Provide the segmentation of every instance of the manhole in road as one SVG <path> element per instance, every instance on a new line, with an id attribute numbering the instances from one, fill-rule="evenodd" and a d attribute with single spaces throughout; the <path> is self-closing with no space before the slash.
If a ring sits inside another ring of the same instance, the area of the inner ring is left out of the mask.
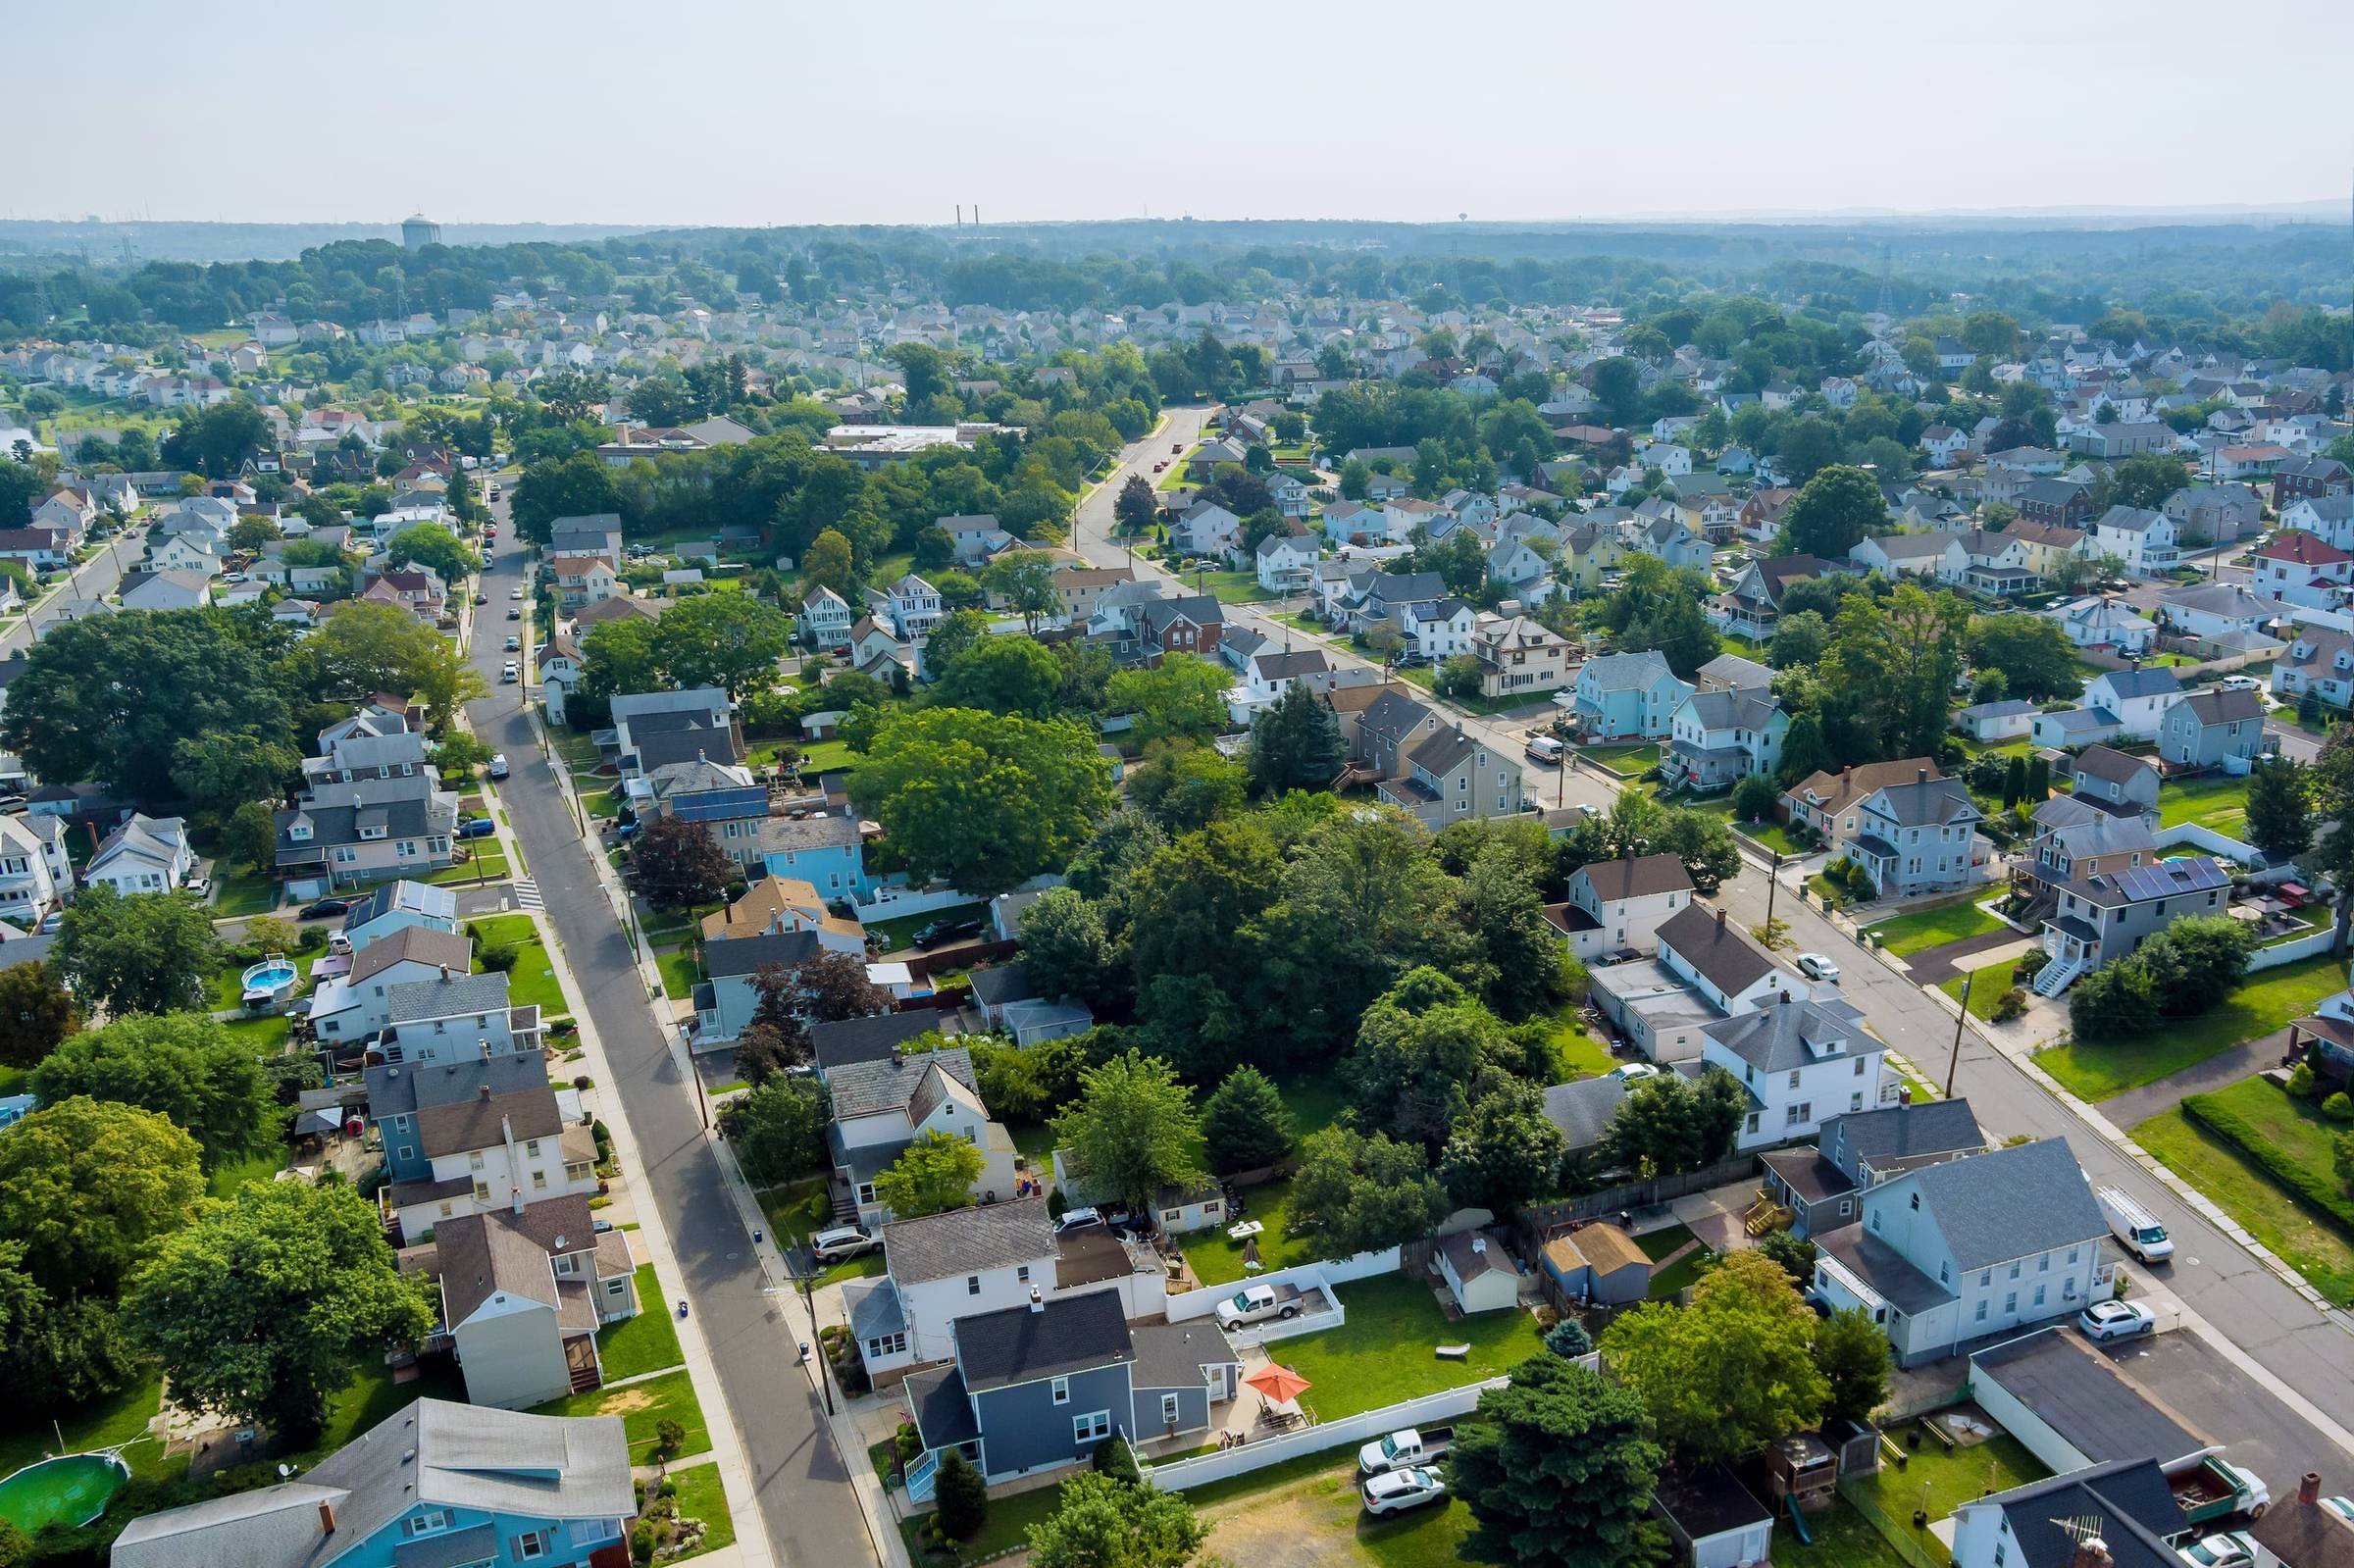
<path id="1" fill-rule="evenodd" d="M 725 1255 L 726 1259 L 730 1261 L 735 1261 L 740 1259 L 740 1253 L 736 1251 L 728 1251 Z"/>

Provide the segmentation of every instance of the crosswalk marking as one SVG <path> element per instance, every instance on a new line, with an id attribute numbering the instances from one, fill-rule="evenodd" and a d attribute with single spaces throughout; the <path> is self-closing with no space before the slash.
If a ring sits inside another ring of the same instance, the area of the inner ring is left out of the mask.
<path id="1" fill-rule="evenodd" d="M 512 884 L 518 908 L 527 911 L 544 911 L 544 902 L 534 881 L 527 879 L 517 879 Z"/>

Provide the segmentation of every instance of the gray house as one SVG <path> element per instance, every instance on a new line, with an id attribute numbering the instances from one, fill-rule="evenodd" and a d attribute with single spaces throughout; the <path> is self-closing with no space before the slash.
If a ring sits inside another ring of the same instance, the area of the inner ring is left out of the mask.
<path id="1" fill-rule="evenodd" d="M 2200 691 L 2175 703 L 2164 714 L 2159 736 L 2160 755 L 2168 764 L 2190 769 L 2216 768 L 2233 761 L 2250 762 L 2266 749 L 2262 701 L 2256 691 L 2214 688 Z"/>
<path id="2" fill-rule="evenodd" d="M 2159 774 L 2145 759 L 2103 745 L 2093 745 L 2075 757 L 2071 795 L 2113 816 L 2142 817 L 2154 828 L 2158 815 Z"/>
<path id="3" fill-rule="evenodd" d="M 1858 804 L 1858 830 L 1846 845 L 1849 856 L 1868 870 L 1882 897 L 1903 897 L 1965 885 L 1975 879 L 1972 864 L 1974 830 L 1983 817 L 1961 781 L 1933 779 L 1921 768 L 1914 783 L 1881 786 Z"/>
<path id="4" fill-rule="evenodd" d="M 1986 1143 L 1966 1098 L 1915 1104 L 1901 1096 L 1898 1104 L 1835 1117 L 1822 1124 L 1815 1148 L 1771 1149 L 1763 1154 L 1766 1189 L 1791 1213 L 1791 1230 L 1802 1237 L 1854 1224 L 1860 1192 L 1915 1168 L 1980 1152 Z"/>
<path id="5" fill-rule="evenodd" d="M 2224 914 L 2231 881 L 2223 864 L 2211 856 L 2194 856 L 2076 878 L 2058 884 L 2057 908 L 2043 920 L 2042 944 L 2049 960 L 2035 978 L 2034 990 L 2053 997 L 2085 971 L 2132 952 L 2147 936 L 2180 916 Z"/>
<path id="6" fill-rule="evenodd" d="M 957 1319 L 952 1365 L 911 1373 L 902 1391 L 926 1453 L 908 1476 L 909 1496 L 918 1502 L 929 1496 L 939 1456 L 949 1447 L 963 1452 L 992 1484 L 1087 1462 L 1097 1445 L 1117 1433 L 1133 1443 L 1207 1430 L 1212 1403 L 1232 1398 L 1239 1386 L 1240 1360 L 1211 1319 L 1181 1324 L 1126 1323 L 1119 1291 L 1103 1290 L 1048 1300 L 1034 1287 L 1028 1303 Z"/>

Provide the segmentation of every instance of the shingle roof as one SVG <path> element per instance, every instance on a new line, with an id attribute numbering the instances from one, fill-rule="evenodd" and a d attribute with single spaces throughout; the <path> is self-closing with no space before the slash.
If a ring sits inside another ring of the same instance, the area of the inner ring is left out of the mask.
<path id="1" fill-rule="evenodd" d="M 470 1056 L 449 1062 L 419 1065 L 375 1065 L 366 1069 L 365 1078 L 370 1115 L 380 1118 L 476 1098 L 486 1085 L 496 1096 L 548 1083 L 544 1057 L 536 1051 L 511 1051 L 487 1057 Z"/>
<path id="2" fill-rule="evenodd" d="M 2202 726 L 2225 724 L 2260 718 L 2264 710 L 2258 694 L 2251 690 L 2215 688 L 2194 693 L 2175 706 L 2187 709 Z"/>
<path id="3" fill-rule="evenodd" d="M 1975 1269 L 2107 1235 L 2107 1224 L 2066 1139 L 2054 1138 L 1923 1168 L 1903 1179 L 1916 1183 L 1960 1269 Z"/>
<path id="4" fill-rule="evenodd" d="M 1636 652 L 1612 653 L 1589 661 L 1580 672 L 1581 683 L 1589 674 L 1596 689 L 1607 691 L 1625 689 L 1648 689 L 1663 680 L 1673 680 L 1672 673 L 1663 655 L 1655 649 Z"/>
<path id="5" fill-rule="evenodd" d="M 1212 1318 L 1203 1318 L 1182 1323 L 1142 1322 L 1129 1327 L 1133 1354 L 1132 1384 L 1136 1390 L 1194 1389 L 1203 1386 L 1204 1366 L 1236 1363 L 1240 1358 Z"/>
<path id="6" fill-rule="evenodd" d="M 889 1223 L 882 1232 L 891 1276 L 902 1287 L 1020 1264 L 1050 1264 L 1057 1251 L 1044 1197 L 1006 1202 Z"/>
<path id="7" fill-rule="evenodd" d="M 1730 996 L 1738 994 L 1775 968 L 1770 958 L 1732 922 L 1697 903 L 1684 906 L 1656 929 L 1661 948 L 1670 949 L 1694 970 Z"/>
<path id="8" fill-rule="evenodd" d="M 1835 1043 L 1840 1054 L 1854 1056 L 1881 1048 L 1881 1042 L 1869 1036 L 1857 1009 L 1846 1002 L 1794 999 L 1712 1023 L 1702 1033 L 1761 1072 L 1775 1073 L 1804 1067 L 1823 1058 Z"/>
<path id="9" fill-rule="evenodd" d="M 2145 760 L 2105 745 L 2094 745 L 2081 752 L 2075 760 L 2075 772 L 2108 783 L 2123 784 L 2130 782 L 2140 774 L 2155 773 L 2155 769 Z"/>
<path id="10" fill-rule="evenodd" d="M 1826 1157 L 1852 1178 L 1862 1161 L 1870 1161 L 1883 1168 L 1890 1162 L 1982 1147 L 1985 1139 L 1967 1099 L 1952 1099 L 1901 1105 L 1840 1115 L 1824 1122 L 1817 1142 Z"/>
<path id="11" fill-rule="evenodd" d="M 2158 667 L 2135 670 L 2113 671 L 2094 679 L 2094 685 L 2104 685 L 2118 699 L 2162 696 L 2178 692 L 2180 688 L 2179 679 L 2171 667 Z"/>
<path id="12" fill-rule="evenodd" d="M 1965 784 L 1959 780 L 1918 779 L 1914 782 L 1884 785 L 1872 797 L 1880 803 L 1887 817 L 1901 828 L 1944 826 L 1960 821 L 1976 820 L 1982 816 L 1970 798 Z"/>
<path id="13" fill-rule="evenodd" d="M 977 1394 L 997 1389 L 1134 1361 L 1134 1351 L 1119 1291 L 1101 1290 L 1046 1301 L 1041 1306 L 1022 1305 L 959 1318 L 954 1325 L 958 1361 L 969 1391 Z"/>
<path id="14" fill-rule="evenodd" d="M 2021 1568 L 2067 1568 L 2075 1558 L 2076 1539 L 2064 1525 L 2084 1519 L 2096 1526 L 2114 1568 L 2181 1568 L 2182 1558 L 2166 1541 L 2182 1530 L 2181 1510 L 2155 1459 L 2145 1457 L 2084 1468 L 1981 1499 L 2000 1508 L 2020 1548 Z"/>
<path id="15" fill-rule="evenodd" d="M 455 975 L 466 975 L 471 964 L 473 943 L 468 938 L 429 925 L 413 925 L 402 928 L 368 943 L 354 954 L 348 978 L 355 985 L 369 980 L 396 963 L 410 961 L 445 968 Z"/>
<path id="16" fill-rule="evenodd" d="M 1681 860 L 1674 854 L 1665 852 L 1642 856 L 1630 856 L 1585 865 L 1577 874 L 1587 879 L 1599 900 L 1608 902 L 1673 892 L 1691 892 L 1694 885 Z"/>
<path id="17" fill-rule="evenodd" d="M 954 1045 L 936 1052 L 847 1063 L 829 1070 L 826 1081 L 838 1122 L 910 1106 L 929 1068 L 936 1067 L 978 1094 L 969 1048 Z"/>
<path id="18" fill-rule="evenodd" d="M 711 980 L 750 976 L 766 964 L 775 963 L 793 968 L 814 958 L 821 948 L 816 932 L 803 930 L 738 936 L 704 943 L 704 969 Z"/>
<path id="19" fill-rule="evenodd" d="M 920 1011 L 883 1014 L 863 1018 L 812 1024 L 809 1031 L 814 1060 L 819 1072 L 828 1074 L 849 1064 L 889 1059 L 900 1043 L 926 1032 L 940 1028 L 944 1015 Z"/>
<path id="20" fill-rule="evenodd" d="M 553 1090 L 543 1079 L 539 1084 L 483 1097 L 478 1087 L 476 1097 L 420 1107 L 416 1113 L 419 1148 L 429 1158 L 496 1147 L 509 1131 L 517 1140 L 557 1137 L 563 1130 L 562 1115 Z"/>
<path id="21" fill-rule="evenodd" d="M 1972 1377 L 1986 1376 L 2020 1400 L 2029 1411 L 2092 1463 L 2153 1459 L 2168 1465 L 2202 1450 L 2207 1444 L 2128 1382 L 2103 1353 L 2071 1330 L 2052 1326 L 1978 1351 L 1970 1357 Z"/>
<path id="22" fill-rule="evenodd" d="M 1627 1094 L 1627 1085 L 1615 1076 L 1608 1075 L 1548 1087 L 1543 1093 L 1543 1115 L 1562 1131 L 1568 1149 L 1574 1151 L 1595 1147 Z"/>
<path id="23" fill-rule="evenodd" d="M 495 972 L 479 975 L 458 975 L 392 986 L 386 992 L 387 1023 L 396 1024 L 462 1015 L 504 1013 L 509 1007 L 509 984 L 507 975 Z"/>

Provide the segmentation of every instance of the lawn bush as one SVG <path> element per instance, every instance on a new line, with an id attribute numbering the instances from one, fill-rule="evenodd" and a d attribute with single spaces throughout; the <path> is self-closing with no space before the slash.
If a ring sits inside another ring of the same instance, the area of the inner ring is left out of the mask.
<path id="1" fill-rule="evenodd" d="M 2215 1094 L 2196 1094 L 2186 1097 L 2181 1107 L 2185 1116 L 2221 1136 L 2308 1203 L 2354 1232 L 2354 1199 L 2341 1183 L 2332 1185 L 2331 1174 L 2314 1169 L 2296 1160 L 2246 1118 Z"/>
<path id="2" fill-rule="evenodd" d="M 2311 1100 L 2317 1091 L 2318 1082 L 2309 1062 L 2300 1061 L 2291 1073 L 2286 1086 L 2286 1091 L 2297 1098 Z"/>
<path id="3" fill-rule="evenodd" d="M 2027 992 L 2015 985 L 2003 993 L 1995 1003 L 1990 1020 L 1996 1023 L 2007 1023 L 2021 1017 L 2027 1009 Z"/>
<path id="4" fill-rule="evenodd" d="M 2330 1120 L 2339 1122 L 2354 1121 L 2354 1098 L 2350 1098 L 2347 1092 L 2342 1090 L 2332 1093 L 2323 1101 L 2320 1108 L 2323 1115 Z"/>

